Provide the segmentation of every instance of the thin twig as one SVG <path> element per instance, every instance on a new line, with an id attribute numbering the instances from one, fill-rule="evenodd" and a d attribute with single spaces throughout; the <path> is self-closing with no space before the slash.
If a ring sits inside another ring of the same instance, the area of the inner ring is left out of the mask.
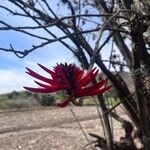
<path id="1" fill-rule="evenodd" d="M 130 99 L 127 99 L 134 95 L 134 93 L 132 93 L 132 94 L 127 96 L 126 98 L 122 100 L 112 107 L 103 113 L 107 114 L 111 112 L 113 110 L 118 106 L 124 102 Z"/>
<path id="2" fill-rule="evenodd" d="M 70 110 L 73 115 L 73 116 L 77 122 L 85 138 L 89 144 L 91 146 L 92 150 L 96 150 L 95 149 L 92 145 L 90 140 L 88 138 L 79 120 L 76 116 L 73 110 L 70 108 Z"/>
<path id="3" fill-rule="evenodd" d="M 95 98 L 94 99 L 96 106 L 99 117 L 102 125 L 103 129 L 105 128 L 104 125 L 104 124 L 101 113 L 99 107 L 99 106 Z M 107 131 L 103 130 L 104 136 L 106 140 L 106 132 Z"/>

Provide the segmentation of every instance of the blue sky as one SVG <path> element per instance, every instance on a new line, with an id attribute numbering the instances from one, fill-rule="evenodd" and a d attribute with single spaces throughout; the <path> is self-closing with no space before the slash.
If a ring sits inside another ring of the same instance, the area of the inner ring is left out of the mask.
<path id="1" fill-rule="evenodd" d="M 31 85 L 33 84 L 32 80 L 29 76 L 25 74 L 25 67 L 29 67 L 38 72 L 41 71 L 37 65 L 37 63 L 40 63 L 51 68 L 58 62 L 66 62 L 75 63 L 77 62 L 75 58 L 70 51 L 64 48 L 61 44 L 55 43 L 49 46 L 42 48 L 36 51 L 31 53 L 26 57 L 22 59 L 21 59 L 17 57 L 12 53 L 9 53 L 0 51 L 0 93 L 4 93 L 9 92 L 13 90 L 23 90 L 22 86 L 27 85 Z M 31 43 L 25 40 L 20 40 L 14 33 L 13 38 L 16 41 L 14 45 L 20 45 L 19 48 L 21 49 L 25 49 L 23 48 L 27 46 L 25 45 L 31 44 Z M 3 41 L 7 42 L 8 40 L 8 44 L 11 37 L 12 36 L 4 36 L 2 37 L 4 38 L 0 37 L 0 43 L 3 43 Z M 1 44 L 2 47 L 5 44 Z M 8 31 L 6 34 L 8 35 Z"/>
<path id="2" fill-rule="evenodd" d="M 58 43 L 54 43 L 50 45 L 37 50 L 31 53 L 26 57 L 22 59 L 21 59 L 17 57 L 12 53 L 11 53 L 0 51 L 0 93 L 5 93 L 10 92 L 14 90 L 23 90 L 22 86 L 34 86 L 33 79 L 26 74 L 25 71 L 25 67 L 29 67 L 38 72 L 44 73 L 37 65 L 37 63 L 40 63 L 51 68 L 58 62 L 58 63 L 62 62 L 77 63 L 77 61 L 71 52 L 68 50 L 62 45 Z M 37 39 L 35 39 L 13 31 L 0 31 L 0 47 L 10 48 L 9 47 L 9 45 L 12 44 L 14 48 L 18 49 L 19 50 L 23 50 L 31 47 L 33 43 L 38 43 Z M 34 24 L 28 20 L 28 22 L 19 18 L 14 17 L 5 12 L 0 9 L 0 20 L 6 21 L 8 23 L 16 25 L 17 24 L 23 24 L 25 23 Z M 41 35 L 45 36 L 46 35 L 43 31 L 39 31 Z M 55 32 L 60 32 L 56 30 Z M 12 4 L 11 7 L 13 7 Z"/>
<path id="3" fill-rule="evenodd" d="M 14 90 L 19 90 L 17 91 L 23 90 L 22 86 L 33 86 L 35 85 L 32 78 L 25 73 L 25 67 L 28 67 L 36 71 L 44 74 L 41 69 L 37 66 L 37 63 L 40 63 L 50 68 L 51 68 L 56 65 L 57 61 L 58 63 L 65 62 L 70 63 L 74 63 L 78 64 L 78 62 L 73 54 L 62 45 L 60 43 L 56 42 L 51 44 L 50 45 L 37 50 L 29 54 L 29 55 L 22 59 L 19 58 L 12 53 L 11 53 L 0 51 L 0 93 L 5 93 L 10 92 Z M 10 48 L 8 47 L 11 43 L 15 49 L 20 50 L 28 49 L 34 44 L 38 44 L 39 41 L 37 39 L 26 36 L 24 34 L 12 31 L 0 31 L 0 47 Z M 6 21 L 8 23 L 12 25 L 30 24 L 34 24 L 30 19 L 28 20 L 14 17 L 4 11 L 3 12 L 0 7 L 0 20 Z M 0 4 L 6 3 L 4 4 L 10 7 L 15 7 L 8 3 L 8 5 L 6 0 L 2 0 Z M 44 31 L 39 30 L 39 34 L 44 36 L 48 36 L 47 35 Z M 108 58 L 108 46 L 106 46 L 107 49 L 105 53 L 106 58 Z M 53 28 L 54 32 L 60 34 L 60 31 Z"/>

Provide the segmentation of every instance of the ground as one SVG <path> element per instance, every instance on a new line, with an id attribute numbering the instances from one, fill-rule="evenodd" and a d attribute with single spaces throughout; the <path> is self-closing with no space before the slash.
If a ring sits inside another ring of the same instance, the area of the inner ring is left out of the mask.
<path id="1" fill-rule="evenodd" d="M 0 112 L 0 150 L 84 150 L 91 150 L 90 145 L 86 146 L 88 143 L 79 126 L 72 114 L 69 107 L 64 109 L 58 108 L 45 108 L 16 111 L 4 111 Z M 93 140 L 87 133 L 95 133 L 99 135 L 103 136 L 103 129 L 95 106 L 89 106 L 87 107 L 71 107 L 77 118 L 79 119 L 82 126 L 87 135 L 89 140 Z M 117 134 L 118 141 L 120 136 L 123 136 L 123 132 L 118 122 L 114 122 L 115 134 Z M 122 116 L 125 115 L 121 113 Z"/>

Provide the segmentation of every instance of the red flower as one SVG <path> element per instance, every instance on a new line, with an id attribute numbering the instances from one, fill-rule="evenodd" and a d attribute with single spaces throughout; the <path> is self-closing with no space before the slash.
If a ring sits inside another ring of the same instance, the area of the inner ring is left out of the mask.
<path id="1" fill-rule="evenodd" d="M 72 101 L 74 98 L 86 96 L 91 96 L 104 93 L 105 91 L 109 90 L 111 86 L 106 86 L 108 79 L 102 80 L 94 85 L 90 86 L 87 85 L 90 83 L 95 79 L 98 73 L 98 69 L 95 68 L 85 75 L 84 74 L 84 70 L 82 70 L 77 67 L 73 64 L 64 64 L 60 63 L 62 64 L 57 64 L 57 66 L 52 70 L 49 69 L 40 64 L 38 64 L 40 67 L 51 75 L 52 79 L 44 77 L 28 68 L 26 73 L 27 73 L 33 77 L 42 81 L 46 83 L 46 84 L 36 81 L 34 82 L 40 86 L 40 88 L 23 87 L 26 89 L 32 92 L 47 93 L 56 92 L 54 91 L 62 90 L 66 90 L 68 95 L 69 95 L 67 99 L 61 103 L 57 104 L 60 107 L 64 107 L 68 105 L 70 101 Z"/>

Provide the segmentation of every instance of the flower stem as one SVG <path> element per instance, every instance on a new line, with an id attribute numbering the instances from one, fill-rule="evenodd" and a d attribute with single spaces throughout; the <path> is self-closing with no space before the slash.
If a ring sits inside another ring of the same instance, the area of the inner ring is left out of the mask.
<path id="1" fill-rule="evenodd" d="M 73 110 L 72 109 L 71 107 L 70 110 L 73 115 L 73 116 L 77 122 L 85 138 L 91 147 L 92 150 L 96 150 L 95 149 L 92 145 L 90 140 L 88 138 L 79 120 L 76 116 Z"/>

